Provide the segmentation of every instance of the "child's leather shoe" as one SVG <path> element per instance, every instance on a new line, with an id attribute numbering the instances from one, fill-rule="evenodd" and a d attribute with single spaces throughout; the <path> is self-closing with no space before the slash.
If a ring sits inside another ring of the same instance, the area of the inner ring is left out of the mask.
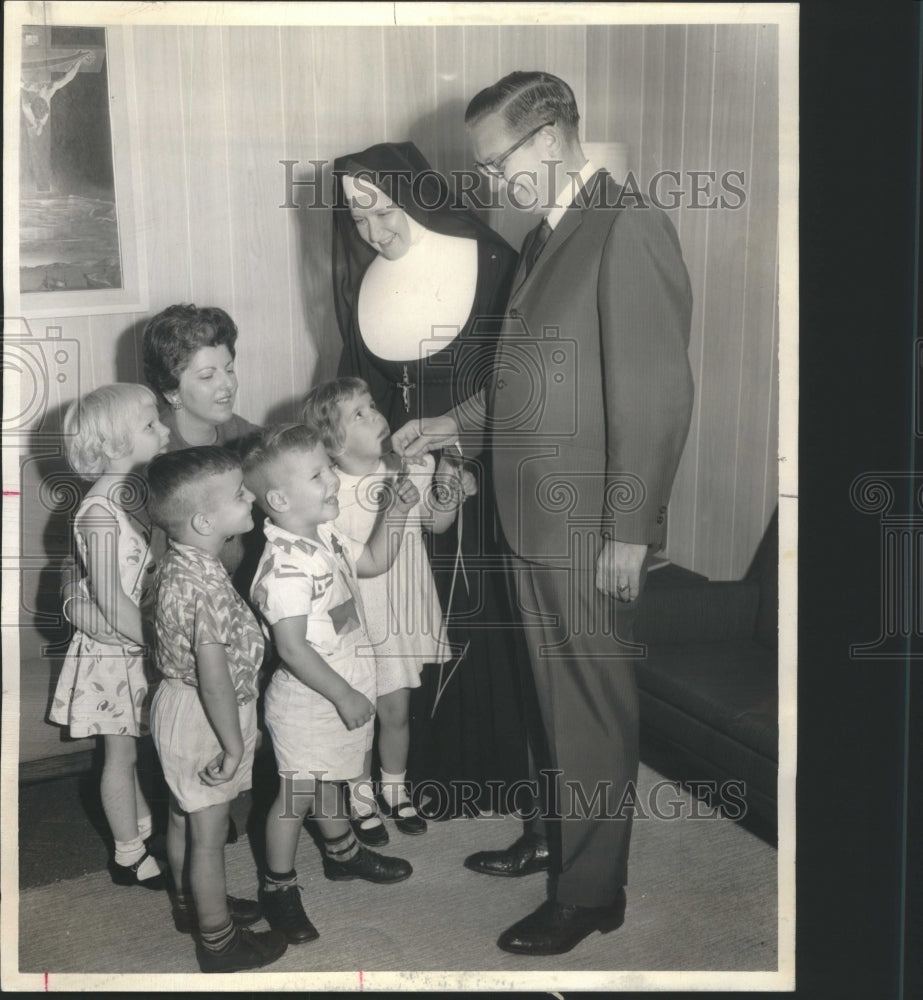
<path id="1" fill-rule="evenodd" d="M 386 884 L 399 882 L 409 878 L 413 870 L 409 862 L 398 858 L 386 857 L 360 846 L 356 855 L 347 861 L 337 861 L 325 856 L 323 860 L 324 873 L 326 878 L 337 881 L 360 879 L 379 884 Z"/>
<path id="2" fill-rule="evenodd" d="M 288 940 L 280 931 L 274 930 L 258 932 L 237 928 L 232 945 L 220 952 L 213 952 L 204 947 L 201 941 L 197 941 L 196 950 L 201 972 L 208 973 L 236 972 L 265 966 L 277 960 L 287 950 Z"/>
<path id="3" fill-rule="evenodd" d="M 391 806 L 383 796 L 379 796 L 379 801 L 382 813 L 389 818 L 395 821 L 396 828 L 401 832 L 408 835 L 420 835 L 426 832 L 428 827 L 426 821 L 418 812 L 409 800 L 400 803 L 396 806 Z"/>
<path id="4" fill-rule="evenodd" d="M 238 927 L 248 927 L 257 922 L 262 916 L 262 911 L 258 901 L 241 899 L 227 896 L 227 905 L 230 917 Z M 189 905 L 183 908 L 173 905 L 173 917 L 175 929 L 181 933 L 195 933 L 198 929 L 198 921 L 194 906 L 190 900 Z"/>
<path id="5" fill-rule="evenodd" d="M 287 940 L 292 943 L 304 943 L 317 939 L 320 935 L 306 914 L 300 896 L 300 888 L 296 883 L 268 891 L 262 888 L 259 895 L 263 913 L 272 928 L 284 934 Z"/>
<path id="6" fill-rule="evenodd" d="M 127 866 L 118 864 L 114 859 L 109 860 L 109 868 L 112 880 L 116 884 L 126 886 L 138 885 L 151 890 L 162 890 L 166 888 L 166 880 L 162 872 L 149 878 L 141 879 L 138 875 L 138 869 L 146 860 L 152 856 L 149 852 L 145 851 L 144 855 L 134 864 Z"/>
<path id="7" fill-rule="evenodd" d="M 361 843 L 371 847 L 386 846 L 389 842 L 389 834 L 379 814 L 375 812 L 367 816 L 350 816 L 350 825 L 356 837 Z"/>

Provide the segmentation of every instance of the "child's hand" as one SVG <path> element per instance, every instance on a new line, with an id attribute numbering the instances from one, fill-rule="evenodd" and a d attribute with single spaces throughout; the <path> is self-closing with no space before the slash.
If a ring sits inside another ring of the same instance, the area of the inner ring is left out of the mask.
<path id="1" fill-rule="evenodd" d="M 463 469 L 461 473 L 461 486 L 465 499 L 478 493 L 478 487 L 477 482 L 473 474 L 467 469 Z"/>
<path id="2" fill-rule="evenodd" d="M 101 645 L 128 646 L 137 645 L 132 639 L 120 633 L 111 627 L 95 603 L 86 596 L 82 596 L 76 588 L 70 590 L 66 588 L 67 594 L 64 599 L 62 610 L 65 619 L 77 629 Z"/>
<path id="3" fill-rule="evenodd" d="M 442 512 L 450 512 L 456 510 L 470 496 L 476 495 L 478 491 L 477 481 L 471 471 L 463 466 L 457 459 L 443 456 L 440 460 L 434 475 L 434 486 L 433 497 L 436 509 Z"/>
<path id="4" fill-rule="evenodd" d="M 364 725 L 374 717 L 374 707 L 370 701 L 357 690 L 350 688 L 348 692 L 334 704 L 339 715 L 348 730 L 354 730 Z"/>
<path id="5" fill-rule="evenodd" d="M 394 483 L 395 495 L 393 506 L 396 511 L 403 513 L 407 513 L 419 503 L 420 497 L 419 492 L 414 484 L 405 476 L 398 476 Z"/>
<path id="6" fill-rule="evenodd" d="M 205 768 L 198 772 L 198 776 L 203 783 L 210 786 L 216 786 L 230 781 L 236 773 L 242 758 L 242 750 L 237 753 L 232 753 L 222 750 Z"/>

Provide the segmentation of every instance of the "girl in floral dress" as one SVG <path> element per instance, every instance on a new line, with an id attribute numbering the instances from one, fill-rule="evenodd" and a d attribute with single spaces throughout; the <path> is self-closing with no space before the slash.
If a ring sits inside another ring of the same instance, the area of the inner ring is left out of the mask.
<path id="1" fill-rule="evenodd" d="M 113 882 L 162 889 L 165 883 L 159 866 L 143 844 L 151 832 L 150 808 L 140 788 L 136 768 L 136 739 L 147 732 L 147 679 L 145 673 L 141 608 L 150 590 L 155 562 L 151 549 L 152 528 L 143 508 L 147 490 L 140 472 L 154 456 L 166 449 L 169 433 L 158 418 L 155 396 L 144 386 L 120 383 L 98 388 L 70 406 L 63 421 L 68 461 L 76 473 L 93 482 L 74 516 L 75 543 L 87 575 L 80 585 L 83 597 L 89 597 L 100 616 L 94 633 L 116 633 L 117 644 L 104 643 L 79 630 L 74 633 L 59 677 L 49 718 L 52 722 L 69 727 L 71 737 L 101 736 L 105 757 L 101 780 L 101 803 L 115 841 L 115 854 L 110 865 Z"/>

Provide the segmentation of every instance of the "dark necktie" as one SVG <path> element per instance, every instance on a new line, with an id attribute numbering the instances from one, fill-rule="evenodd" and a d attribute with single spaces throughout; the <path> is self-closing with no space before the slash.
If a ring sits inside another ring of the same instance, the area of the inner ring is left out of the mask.
<path id="1" fill-rule="evenodd" d="M 526 256 L 525 277 L 529 274 L 533 268 L 545 245 L 553 230 L 545 217 L 535 232 L 534 238 L 530 246 Z"/>

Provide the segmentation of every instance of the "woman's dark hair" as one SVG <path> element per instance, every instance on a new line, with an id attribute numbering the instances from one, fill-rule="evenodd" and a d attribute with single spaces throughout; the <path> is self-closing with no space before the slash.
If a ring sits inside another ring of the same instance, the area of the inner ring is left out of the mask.
<path id="1" fill-rule="evenodd" d="M 470 102 L 465 113 L 465 123 L 470 127 L 491 113 L 499 113 L 512 133 L 525 133 L 547 121 L 552 121 L 571 137 L 577 137 L 579 114 L 574 93 L 566 82 L 549 73 L 540 71 L 515 71 L 478 93 Z"/>
<path id="2" fill-rule="evenodd" d="M 180 377 L 195 353 L 202 347 L 227 346 L 233 359 L 238 331 L 232 319 L 223 309 L 216 307 L 197 307 L 191 304 L 171 305 L 152 318 L 145 328 L 142 342 L 144 378 L 162 397 L 178 388 Z"/>

